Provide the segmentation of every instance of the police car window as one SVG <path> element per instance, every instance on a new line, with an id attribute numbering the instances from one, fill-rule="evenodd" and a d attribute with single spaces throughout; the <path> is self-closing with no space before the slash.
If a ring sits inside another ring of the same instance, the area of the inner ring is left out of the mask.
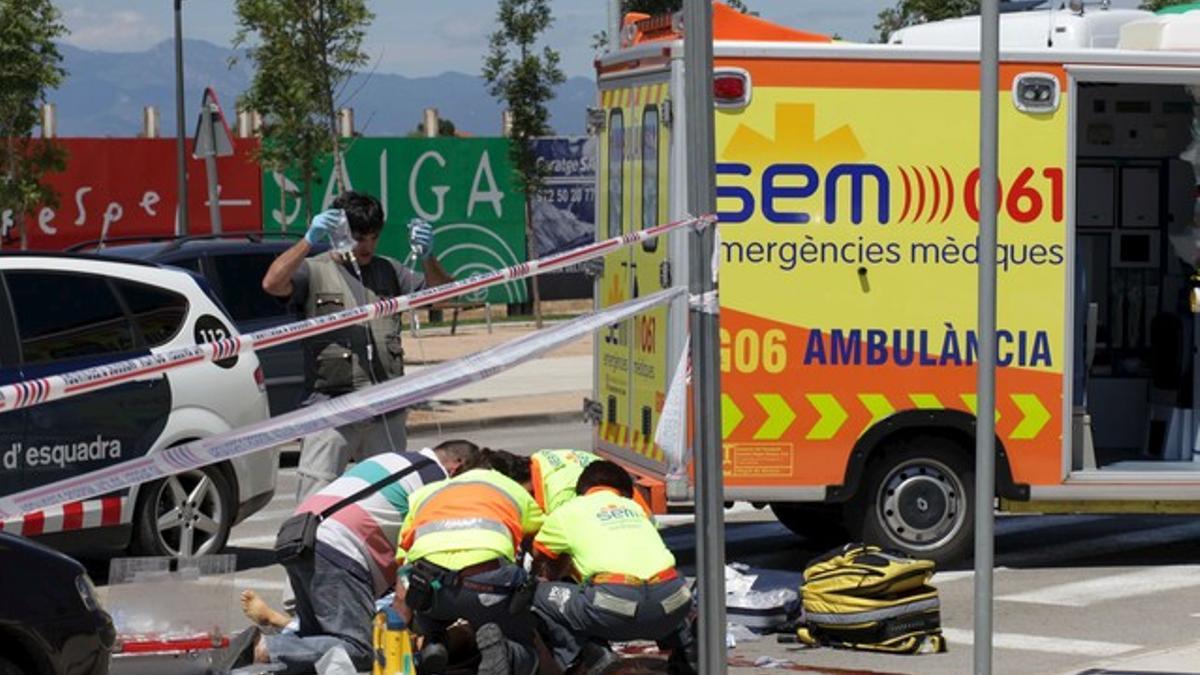
<path id="1" fill-rule="evenodd" d="M 120 354 L 135 349 L 132 326 L 118 302 L 106 277 L 54 272 L 13 271 L 6 274 L 20 341 L 23 362 L 28 365 L 63 359 Z"/>
<path id="2" fill-rule="evenodd" d="M 658 200 L 659 114 L 656 106 L 649 106 L 644 110 L 642 126 L 642 230 L 658 225 Z M 652 239 L 644 243 L 643 249 L 651 252 L 657 249 L 658 239 Z"/>
<path id="3" fill-rule="evenodd" d="M 216 286 L 219 291 L 222 303 L 235 322 L 266 319 L 286 314 L 286 306 L 277 299 L 263 291 L 261 285 L 263 276 L 274 259 L 273 254 L 258 254 L 216 255 L 210 254 L 209 262 L 216 275 Z"/>
<path id="4" fill-rule="evenodd" d="M 178 332 L 187 316 L 188 302 L 184 296 L 163 289 L 127 281 L 116 281 L 116 285 L 141 333 L 146 347 L 159 347 L 171 340 Z"/>
<path id="5" fill-rule="evenodd" d="M 623 181 L 623 165 L 625 150 L 625 132 L 623 124 L 623 112 L 619 109 L 613 109 L 609 126 L 608 152 L 608 237 L 614 237 L 622 234 Z"/>

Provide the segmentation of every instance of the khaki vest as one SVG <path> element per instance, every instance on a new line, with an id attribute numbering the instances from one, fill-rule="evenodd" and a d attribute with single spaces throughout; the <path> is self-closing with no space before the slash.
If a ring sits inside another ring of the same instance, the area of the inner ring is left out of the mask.
<path id="1" fill-rule="evenodd" d="M 401 344 L 401 316 L 397 315 L 370 320 L 366 323 L 312 337 L 306 341 L 306 353 L 314 373 L 312 389 L 332 396 L 371 386 L 372 382 L 367 367 L 367 329 L 363 326 L 370 326 L 376 364 L 374 371 L 377 382 L 403 375 L 403 350 Z M 308 259 L 309 289 L 305 305 L 305 316 L 312 318 L 375 302 L 380 297 L 364 286 L 327 252 Z M 382 258 L 394 266 L 392 259 Z"/>

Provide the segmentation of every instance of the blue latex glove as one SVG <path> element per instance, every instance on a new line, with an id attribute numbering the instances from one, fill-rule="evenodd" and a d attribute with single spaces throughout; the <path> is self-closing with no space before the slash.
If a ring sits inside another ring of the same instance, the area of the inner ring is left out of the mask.
<path id="1" fill-rule="evenodd" d="M 340 209 L 330 209 L 317 214 L 313 218 L 307 231 L 304 236 L 305 240 L 311 245 L 315 246 L 319 244 L 322 240 L 331 238 L 331 232 L 337 225 L 342 214 Z"/>
<path id="2" fill-rule="evenodd" d="M 431 254 L 433 246 L 433 230 L 431 224 L 419 219 L 412 219 L 409 224 L 409 236 L 410 250 L 417 259 L 423 259 L 427 257 Z"/>

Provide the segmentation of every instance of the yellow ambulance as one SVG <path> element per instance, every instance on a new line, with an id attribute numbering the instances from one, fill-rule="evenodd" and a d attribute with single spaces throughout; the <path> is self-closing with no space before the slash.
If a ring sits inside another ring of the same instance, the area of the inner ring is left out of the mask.
<path id="1" fill-rule="evenodd" d="M 715 3 L 714 32 L 723 460 L 726 499 L 769 504 L 784 525 L 807 536 L 835 531 L 945 562 L 969 551 L 972 536 L 979 202 L 978 53 L 972 46 L 847 44 L 746 16 Z M 1196 450 L 1198 384 L 1193 355 L 1199 338 L 1190 305 L 1198 256 L 1197 150 L 1200 145 L 1200 61 L 1194 52 L 1016 45 L 1003 51 L 1001 69 L 996 493 L 1000 510 L 1043 512 L 1200 511 L 1200 455 Z M 687 193 L 683 56 L 680 18 L 628 15 L 619 47 L 597 61 L 598 100 L 588 119 L 599 140 L 597 238 L 604 238 L 684 216 Z M 686 307 L 681 303 L 612 326 L 596 339 L 595 447 L 636 470 L 658 509 L 688 498 L 689 486 L 676 480 L 653 436 L 686 339 Z M 603 307 L 688 280 L 685 233 L 633 251 L 609 255 L 598 281 L 597 303 Z"/>

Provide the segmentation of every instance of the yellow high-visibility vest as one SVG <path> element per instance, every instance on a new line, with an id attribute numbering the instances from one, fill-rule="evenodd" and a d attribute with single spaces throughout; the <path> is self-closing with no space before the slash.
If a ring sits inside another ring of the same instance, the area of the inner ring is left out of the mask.
<path id="1" fill-rule="evenodd" d="M 553 558 L 568 553 L 580 578 L 585 580 L 599 573 L 622 574 L 645 580 L 675 566 L 674 556 L 666 547 L 654 524 L 636 501 L 621 496 L 609 488 L 594 488 L 585 495 L 574 498 L 548 516 L 534 541 L 535 551 Z"/>
<path id="2" fill-rule="evenodd" d="M 503 558 L 511 562 L 515 559 L 515 551 L 524 537 L 539 531 L 544 515 L 528 491 L 511 479 L 496 471 L 488 469 L 474 469 L 449 480 L 424 486 L 409 496 L 409 511 L 400 533 L 399 550 L 409 563 L 424 559 L 448 569 L 458 569 L 494 558 Z"/>

